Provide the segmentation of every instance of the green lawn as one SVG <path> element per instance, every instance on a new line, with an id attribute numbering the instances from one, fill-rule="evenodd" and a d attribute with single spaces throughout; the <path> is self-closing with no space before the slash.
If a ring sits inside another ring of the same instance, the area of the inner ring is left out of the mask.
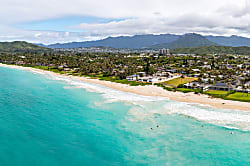
<path id="1" fill-rule="evenodd" d="M 236 92 L 236 93 L 228 95 L 226 98 L 226 99 L 233 100 L 241 101 L 250 102 L 250 94 L 238 92 Z"/>
<path id="2" fill-rule="evenodd" d="M 211 90 L 207 90 L 209 91 L 205 91 L 204 93 L 210 95 L 214 97 L 223 98 L 224 98 L 229 94 L 227 93 L 231 93 L 227 91 Z"/>
<path id="3" fill-rule="evenodd" d="M 178 85 L 187 83 L 192 82 L 198 80 L 197 78 L 191 77 L 187 77 L 183 78 L 178 78 L 164 82 L 166 84 L 171 85 L 177 87 Z"/>
<path id="4" fill-rule="evenodd" d="M 227 91 L 225 91 L 213 90 L 209 90 L 205 92 L 208 94 L 213 95 L 225 95 L 229 92 Z"/>
<path id="5" fill-rule="evenodd" d="M 196 91 L 192 89 L 182 88 L 178 88 L 175 90 L 185 93 L 194 92 Z"/>

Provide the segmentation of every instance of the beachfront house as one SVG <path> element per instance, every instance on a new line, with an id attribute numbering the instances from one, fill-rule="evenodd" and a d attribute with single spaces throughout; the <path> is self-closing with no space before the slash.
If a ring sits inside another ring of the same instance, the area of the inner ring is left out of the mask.
<path id="1" fill-rule="evenodd" d="M 148 82 L 149 77 L 139 77 L 138 80 L 140 82 Z"/>
<path id="2" fill-rule="evenodd" d="M 210 90 L 215 90 L 228 91 L 232 91 L 233 89 L 234 88 L 230 85 L 225 84 L 227 83 L 217 83 L 215 84 L 210 86 L 209 89 Z"/>
<path id="3" fill-rule="evenodd" d="M 137 75 L 135 73 L 134 75 L 128 76 L 125 78 L 129 81 L 136 81 L 137 79 Z"/>
<path id="4" fill-rule="evenodd" d="M 157 72 L 152 76 L 159 77 L 168 77 L 169 75 L 169 73 L 167 72 Z"/>
<path id="5" fill-rule="evenodd" d="M 154 77 L 148 76 L 150 77 L 139 77 L 138 80 L 140 82 L 154 83 L 162 82 L 161 81 L 162 79 L 158 77 Z"/>
<path id="6" fill-rule="evenodd" d="M 200 86 L 202 85 L 198 82 L 189 82 L 191 83 L 187 83 L 183 85 L 184 88 L 193 89 L 202 87 Z"/>
<path id="7" fill-rule="evenodd" d="M 158 77 L 149 77 L 148 82 L 151 83 L 158 83 L 160 81 Z"/>
<path id="8" fill-rule="evenodd" d="M 208 90 L 209 89 L 209 85 L 205 84 L 200 84 L 199 82 L 195 81 L 193 82 L 187 83 L 183 85 L 184 88 L 193 89 L 199 89 Z"/>

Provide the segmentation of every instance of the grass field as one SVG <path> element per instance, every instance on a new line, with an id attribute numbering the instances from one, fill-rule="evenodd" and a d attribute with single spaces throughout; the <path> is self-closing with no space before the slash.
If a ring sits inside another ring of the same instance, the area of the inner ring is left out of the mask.
<path id="1" fill-rule="evenodd" d="M 250 102 L 250 94 L 238 92 L 236 92 L 236 93 L 228 95 L 226 98 L 226 99 L 233 100 L 241 101 Z"/>
<path id="2" fill-rule="evenodd" d="M 230 92 L 226 91 L 213 90 L 209 90 L 204 93 L 210 95 L 214 97 L 225 98 L 228 94 Z"/>
<path id="3" fill-rule="evenodd" d="M 225 95 L 229 92 L 227 91 L 225 91 L 213 90 L 209 90 L 205 92 L 208 94 L 213 95 Z"/>
<path id="4" fill-rule="evenodd" d="M 170 85 L 177 87 L 178 85 L 187 83 L 198 80 L 197 78 L 191 77 L 186 77 L 184 78 L 178 78 L 164 82 L 165 84 Z"/>
<path id="5" fill-rule="evenodd" d="M 175 90 L 185 93 L 194 92 L 196 91 L 192 89 L 182 88 L 178 88 Z"/>

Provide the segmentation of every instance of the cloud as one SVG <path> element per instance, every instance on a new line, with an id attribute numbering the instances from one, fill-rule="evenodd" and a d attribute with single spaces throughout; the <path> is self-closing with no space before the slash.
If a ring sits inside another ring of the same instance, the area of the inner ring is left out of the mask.
<path id="1" fill-rule="evenodd" d="M 247 0 L 239 0 L 238 2 L 240 3 L 231 2 L 230 4 L 230 2 L 226 4 L 224 6 L 218 7 L 220 8 L 216 11 L 220 13 L 221 13 L 225 16 L 230 16 L 235 17 L 237 18 L 246 16 L 250 14 L 250 2 Z"/>
<path id="2" fill-rule="evenodd" d="M 23 40 L 35 43 L 44 43 L 49 44 L 59 42 L 78 41 L 82 41 L 96 39 L 92 37 L 91 37 L 87 34 L 83 32 L 70 32 L 50 31 L 36 31 L 26 30 L 10 27 L 2 25 L 0 25 L 0 32 L 5 32 L 1 34 L 0 35 L 0 40 L 3 41 L 23 41 Z"/>
<path id="3" fill-rule="evenodd" d="M 194 32 L 205 34 L 222 35 L 236 35 L 249 36 L 250 29 L 249 25 L 250 15 L 250 3 L 246 0 L 208 0 L 156 0 L 90 0 L 59 0 L 21 0 L 11 0 L 5 1 L 1 0 L 0 13 L 0 41 L 21 40 L 26 40 L 31 42 L 54 43 L 58 42 L 81 41 L 98 39 L 110 36 L 130 35 L 139 34 L 146 34 L 175 33 L 180 34 Z M 54 29 L 43 31 L 36 29 L 29 30 L 16 27 L 20 24 L 37 21 L 36 22 L 67 17 L 73 17 L 75 16 L 94 17 L 119 20 L 120 21 L 112 21 L 105 23 L 89 23 L 83 22 L 73 26 L 69 23 L 68 27 L 74 28 L 78 32 L 65 31 L 58 31 Z"/>
<path id="4" fill-rule="evenodd" d="M 150 34 L 175 33 L 180 34 L 194 32 L 205 34 L 226 35 L 239 34 L 247 36 L 249 28 L 249 24 L 248 24 L 247 20 L 250 20 L 250 16 L 243 18 L 239 19 L 234 17 L 230 17 L 222 19 L 220 17 L 216 17 L 216 14 L 205 14 L 201 15 L 194 13 L 184 14 L 179 16 L 171 17 L 164 17 L 160 16 L 143 18 L 136 18 L 128 19 L 120 21 L 115 21 L 107 23 L 96 23 L 98 24 L 93 23 L 89 24 L 90 23 L 83 23 L 74 27 L 81 29 L 86 32 L 94 36 L 116 36 L 123 35 L 146 34 Z"/>

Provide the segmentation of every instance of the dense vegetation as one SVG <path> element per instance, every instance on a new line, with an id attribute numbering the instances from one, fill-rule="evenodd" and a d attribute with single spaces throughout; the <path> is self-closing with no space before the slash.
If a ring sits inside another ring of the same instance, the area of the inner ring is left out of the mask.
<path id="1" fill-rule="evenodd" d="M 191 92 L 200 93 L 204 93 L 203 89 L 196 87 L 188 89 L 183 88 L 183 84 L 188 82 L 197 81 L 199 84 L 212 85 L 219 82 L 226 83 L 227 85 L 231 85 L 235 88 L 239 87 L 244 90 L 248 89 L 250 87 L 246 83 L 250 81 L 250 75 L 248 71 L 250 70 L 250 61 L 249 56 L 220 54 L 216 55 L 202 54 L 202 56 L 198 55 L 182 55 L 160 56 L 156 54 L 144 53 L 145 54 L 135 53 L 126 54 L 118 53 L 107 53 L 103 52 L 95 53 L 66 52 L 62 51 L 55 52 L 51 51 L 37 51 L 44 48 L 25 43 L 13 42 L 14 48 L 12 47 L 8 48 L 8 43 L 1 48 L 6 50 L 6 47 L 11 50 L 15 48 L 22 51 L 14 51 L 0 52 L 0 63 L 28 66 L 59 73 L 77 76 L 86 76 L 119 83 L 128 84 L 133 86 L 150 84 L 145 82 L 127 81 L 125 77 L 143 72 L 146 76 L 151 77 L 165 73 L 167 78 L 170 75 L 177 75 L 182 77 L 168 82 L 156 84 L 157 85 L 171 91 L 181 91 L 185 93 Z M 236 101 L 237 96 L 230 96 L 232 92 L 225 92 L 225 94 L 213 94 L 216 93 L 220 93 L 219 91 L 215 92 L 209 91 L 206 93 L 215 97 L 227 98 L 225 97 L 229 96 Z M 244 101 L 248 101 L 248 96 L 247 99 L 241 97 L 239 100 Z M 221 48 L 221 46 L 212 46 L 210 47 Z"/>

